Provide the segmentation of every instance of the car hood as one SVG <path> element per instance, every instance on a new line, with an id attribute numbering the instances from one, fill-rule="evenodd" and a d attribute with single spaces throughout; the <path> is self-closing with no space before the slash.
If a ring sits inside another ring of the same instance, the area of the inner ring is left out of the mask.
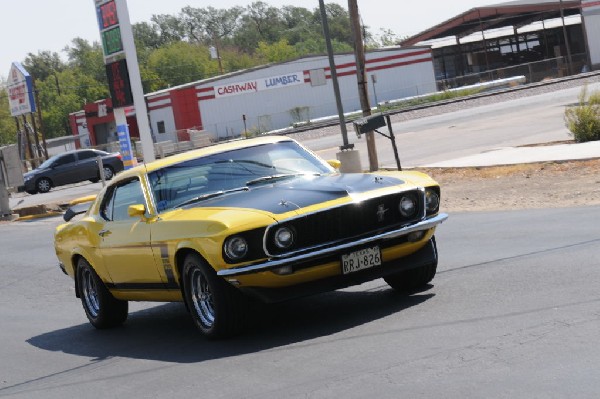
<path id="1" fill-rule="evenodd" d="M 336 174 L 334 175 L 298 177 L 274 183 L 254 185 L 246 191 L 237 192 L 206 200 L 186 206 L 186 208 L 204 207 L 217 208 L 243 208 L 260 210 L 274 214 L 279 214 L 321 203 L 341 199 L 345 197 L 351 198 L 370 191 L 389 188 L 405 184 L 405 181 L 395 177 L 373 174 Z"/>
<path id="2" fill-rule="evenodd" d="M 29 171 L 23 174 L 24 179 L 25 178 L 29 177 L 34 176 L 41 170 L 39 169 L 35 169 L 31 171 Z"/>

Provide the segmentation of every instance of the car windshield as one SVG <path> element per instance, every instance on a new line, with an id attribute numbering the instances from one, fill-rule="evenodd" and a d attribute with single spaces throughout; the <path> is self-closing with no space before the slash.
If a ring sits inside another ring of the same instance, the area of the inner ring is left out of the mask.
<path id="1" fill-rule="evenodd" d="M 51 167 L 54 162 L 60 157 L 60 155 L 56 155 L 49 158 L 41 164 L 40 165 L 38 168 L 38 169 L 42 169 Z"/>
<path id="2" fill-rule="evenodd" d="M 152 189 L 158 213 L 188 203 L 201 203 L 203 199 L 213 198 L 213 194 L 222 194 L 245 191 L 236 189 L 260 183 L 270 183 L 280 180 L 281 176 L 292 177 L 300 175 L 317 175 L 330 173 L 334 170 L 327 164 L 303 148 L 293 141 L 284 141 L 239 149 L 194 159 L 160 169 L 149 174 L 149 181 Z"/>

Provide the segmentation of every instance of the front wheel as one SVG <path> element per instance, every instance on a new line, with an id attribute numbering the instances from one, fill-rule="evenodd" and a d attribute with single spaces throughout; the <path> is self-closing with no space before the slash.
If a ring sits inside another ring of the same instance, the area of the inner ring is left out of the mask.
<path id="1" fill-rule="evenodd" d="M 78 262 L 77 273 L 77 287 L 79 296 L 88 319 L 93 326 L 99 329 L 104 329 L 114 327 L 124 323 L 128 315 L 128 302 L 116 299 L 112 295 L 91 266 L 85 259 L 81 258 Z"/>
<path id="2" fill-rule="evenodd" d="M 435 237 L 432 237 L 431 241 L 427 244 L 433 253 L 435 260 L 432 262 L 416 268 L 407 270 L 399 273 L 384 277 L 384 281 L 392 288 L 398 291 L 408 291 L 423 287 L 434 279 L 437 269 L 437 249 L 435 239 Z"/>
<path id="3" fill-rule="evenodd" d="M 245 325 L 247 302 L 241 293 L 221 278 L 217 276 L 213 269 L 201 258 L 196 254 L 190 254 L 185 259 L 183 267 L 184 291 L 185 299 L 195 324 L 200 331 L 208 338 L 222 338 L 234 335 L 242 330 Z"/>
<path id="4" fill-rule="evenodd" d="M 36 183 L 37 192 L 41 193 L 45 193 L 51 190 L 52 185 L 51 180 L 45 177 L 41 177 Z"/>

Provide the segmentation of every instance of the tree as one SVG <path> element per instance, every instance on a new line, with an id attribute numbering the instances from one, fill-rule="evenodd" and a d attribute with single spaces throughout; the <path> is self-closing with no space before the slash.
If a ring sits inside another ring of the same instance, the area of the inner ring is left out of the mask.
<path id="1" fill-rule="evenodd" d="M 7 82 L 0 76 L 0 146 L 15 143 L 17 138 L 16 133 L 16 125 L 10 113 L 7 89 Z"/>
<path id="2" fill-rule="evenodd" d="M 58 53 L 47 51 L 38 51 L 38 55 L 29 52 L 23 63 L 24 68 L 37 80 L 44 80 L 56 73 L 63 71 L 66 67 L 66 65 L 61 59 Z"/>
<path id="3" fill-rule="evenodd" d="M 330 3 L 325 6 L 327 15 L 331 39 L 344 43 L 353 44 L 353 39 L 349 12 L 340 5 L 334 3 Z M 319 26 L 321 26 L 321 18 L 319 9 L 315 9 L 312 16 L 319 22 Z"/>
<path id="4" fill-rule="evenodd" d="M 185 31 L 184 27 L 181 21 L 178 17 L 166 14 L 159 15 L 153 15 L 150 20 L 156 25 L 163 45 L 167 45 L 171 43 L 182 41 L 186 38 Z"/>
<path id="5" fill-rule="evenodd" d="M 218 73 L 218 66 L 209 59 L 209 52 L 207 48 L 203 46 L 186 42 L 177 42 L 161 48 L 153 52 L 148 59 L 148 67 L 155 72 L 160 80 L 160 84 L 163 88 L 188 83 L 195 81 L 200 80 Z"/>
<path id="6" fill-rule="evenodd" d="M 233 7 L 229 9 L 216 9 L 212 7 L 202 8 L 196 8 L 188 6 L 183 8 L 181 12 L 181 20 L 185 28 L 190 41 L 198 42 L 207 45 L 214 44 L 215 41 L 220 41 L 232 35 L 238 27 L 239 23 L 239 19 L 243 12 L 243 8 L 239 7 Z"/>
<path id="7" fill-rule="evenodd" d="M 76 38 L 72 40 L 71 46 L 66 46 L 64 50 L 67 54 L 70 67 L 74 68 L 80 71 L 82 75 L 91 77 L 98 81 L 107 84 L 106 73 L 104 64 L 103 51 L 101 45 L 97 42 L 90 44 L 87 40 L 80 38 Z"/>
<path id="8" fill-rule="evenodd" d="M 241 18 L 239 27 L 234 38 L 234 43 L 246 51 L 253 52 L 258 46 L 259 42 L 273 43 L 279 41 L 285 28 L 279 9 L 271 6 L 261 1 L 253 3 L 247 7 Z"/>
<path id="9" fill-rule="evenodd" d="M 163 38 L 160 33 L 157 25 L 146 22 L 140 22 L 132 25 L 132 29 L 134 38 L 136 45 L 136 49 L 146 51 L 153 49 L 157 49 L 165 44 Z"/>
<path id="10" fill-rule="evenodd" d="M 289 45 L 286 39 L 282 39 L 276 43 L 270 44 L 264 42 L 260 42 L 257 50 L 256 55 L 267 62 L 281 62 L 296 58 L 297 58 L 297 53 L 294 46 Z"/>

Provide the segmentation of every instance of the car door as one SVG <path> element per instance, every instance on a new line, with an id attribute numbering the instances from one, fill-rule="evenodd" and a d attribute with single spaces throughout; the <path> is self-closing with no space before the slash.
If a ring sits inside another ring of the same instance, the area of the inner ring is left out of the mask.
<path id="1" fill-rule="evenodd" d="M 75 166 L 76 158 L 74 153 L 67 153 L 62 155 L 52 164 L 51 168 L 48 172 L 49 176 L 52 180 L 54 185 L 57 186 L 68 184 L 77 181 L 77 176 L 78 172 Z"/>
<path id="2" fill-rule="evenodd" d="M 98 179 L 99 175 L 98 164 L 97 159 L 100 154 L 94 151 L 90 150 L 83 150 L 78 152 L 78 160 L 76 166 L 79 171 L 79 181 L 90 180 Z"/>
<path id="3" fill-rule="evenodd" d="M 104 265 L 109 274 L 115 289 L 134 290 L 159 289 L 163 287 L 154 257 L 151 244 L 151 222 L 137 216 L 131 218 L 128 214 L 128 206 L 136 204 L 146 204 L 146 202 L 139 179 L 135 178 L 118 184 L 110 188 L 101 206 L 100 214 L 103 221 L 103 225 L 98 233 L 101 237 L 99 248 Z"/>

